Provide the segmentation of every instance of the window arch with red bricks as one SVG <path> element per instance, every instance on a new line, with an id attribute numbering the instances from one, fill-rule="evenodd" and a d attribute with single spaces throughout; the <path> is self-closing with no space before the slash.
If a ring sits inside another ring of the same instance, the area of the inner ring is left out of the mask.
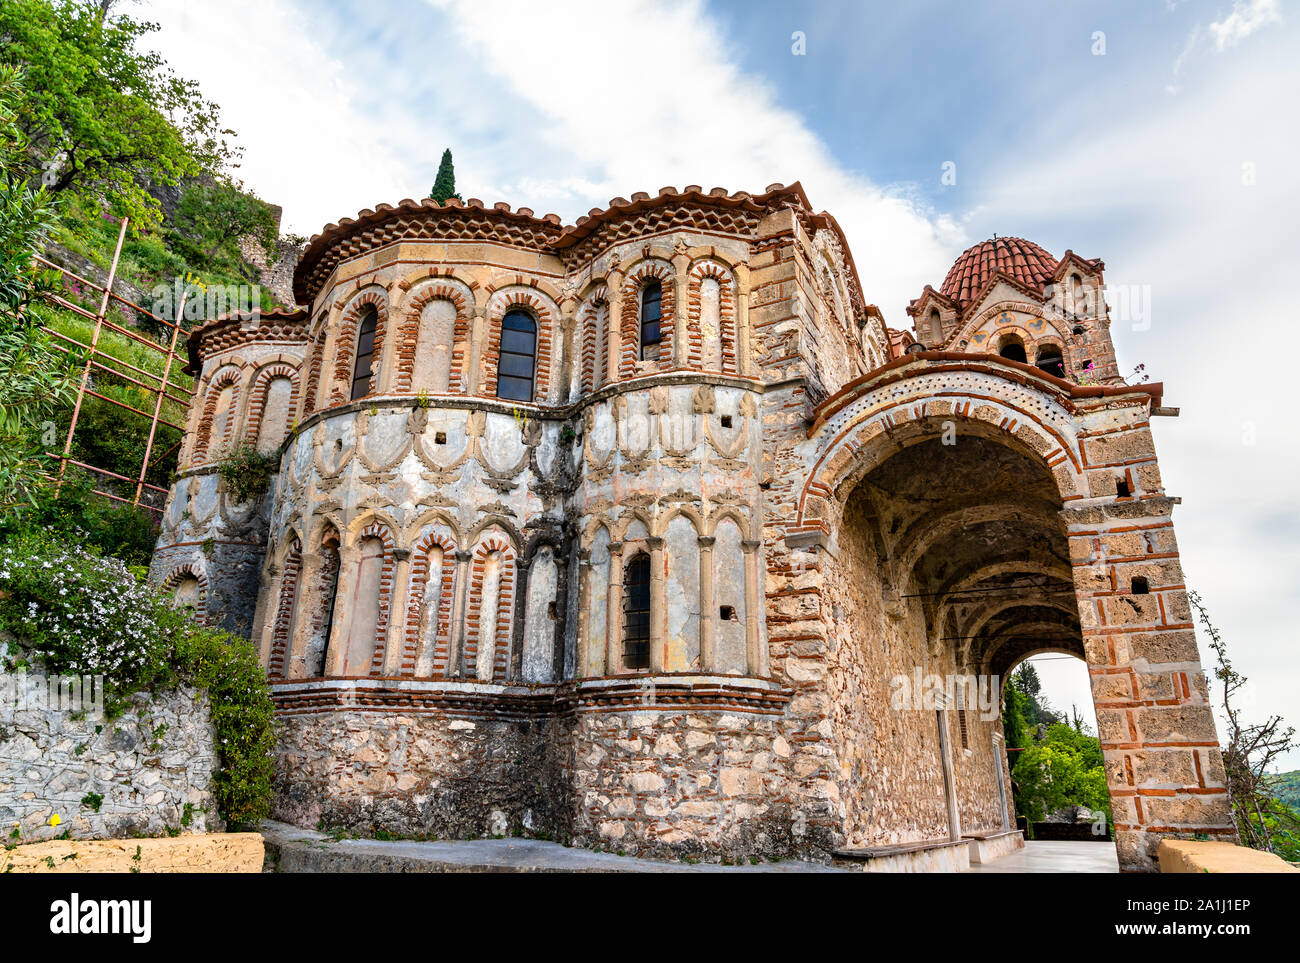
<path id="1" fill-rule="evenodd" d="M 321 381 L 324 364 L 325 347 L 328 331 L 325 322 L 322 318 L 308 350 L 303 380 L 305 385 L 302 414 L 303 419 L 315 411 L 318 394 L 321 386 Z"/>
<path id="2" fill-rule="evenodd" d="M 546 299 L 540 293 L 530 289 L 500 292 L 494 297 L 489 309 L 488 332 L 482 363 L 485 379 L 482 392 L 491 398 L 500 396 L 500 369 L 502 362 L 503 326 L 506 316 L 514 312 L 523 312 L 533 319 L 535 327 L 535 356 L 532 401 L 540 403 L 548 399 L 551 380 L 550 370 L 551 364 L 554 326 L 556 314 Z M 517 352 L 507 352 L 509 357 Z"/>
<path id="3" fill-rule="evenodd" d="M 287 436 L 298 400 L 298 371 L 293 366 L 283 363 L 274 363 L 262 369 L 254 378 L 244 436 L 244 443 L 255 446 L 264 454 L 274 452 Z"/>
<path id="4" fill-rule="evenodd" d="M 466 624 L 464 662 L 466 674 L 484 681 L 503 681 L 507 678 L 516 578 L 516 551 L 504 533 L 488 532 L 477 544 L 472 554 L 470 566 L 470 593 Z"/>
<path id="5" fill-rule="evenodd" d="M 732 271 L 722 264 L 712 261 L 701 261 L 692 266 L 688 291 L 689 302 L 687 340 L 687 363 L 689 367 L 710 371 L 734 374 L 738 372 L 736 329 L 736 284 Z"/>
<path id="6" fill-rule="evenodd" d="M 412 292 L 405 308 L 396 346 L 394 391 L 401 393 L 425 391 L 435 394 L 464 394 L 466 389 L 470 339 L 470 314 L 473 301 L 469 289 L 461 282 L 448 278 L 429 282 Z"/>
<path id="7" fill-rule="evenodd" d="M 601 387 L 606 381 L 605 372 L 608 357 L 609 311 L 606 287 L 602 284 L 597 287 L 586 300 L 580 312 L 580 322 L 579 329 L 581 341 L 575 350 L 576 368 L 580 374 L 578 380 L 581 393 L 588 393 Z"/>
<path id="8" fill-rule="evenodd" d="M 209 594 L 209 584 L 205 573 L 192 563 L 186 563 L 172 570 L 162 582 L 162 589 L 173 596 L 174 603 L 178 606 L 188 606 L 193 608 L 196 620 L 201 624 L 207 624 L 207 601 Z"/>
<path id="9" fill-rule="evenodd" d="M 267 670 L 270 679 L 287 679 L 289 649 L 294 628 L 302 561 L 300 539 L 295 535 L 291 535 L 281 566 L 280 592 L 273 626 L 271 646 Z"/>
<path id="10" fill-rule="evenodd" d="M 623 283 L 622 316 L 620 320 L 620 347 L 619 378 L 635 377 L 639 363 L 643 371 L 647 367 L 666 371 L 674 366 L 675 297 L 673 268 L 668 262 L 657 260 L 646 260 L 633 267 Z M 659 319 L 658 330 L 660 341 L 657 361 L 641 362 L 643 293 L 653 281 L 659 284 Z"/>
<path id="11" fill-rule="evenodd" d="M 351 583 L 347 588 L 348 596 L 338 601 L 346 606 L 348 619 L 342 641 L 341 674 L 345 676 L 380 675 L 382 671 L 392 597 L 395 544 L 388 526 L 373 520 L 359 532 L 354 543 Z"/>
<path id="12" fill-rule="evenodd" d="M 374 316 L 373 341 L 369 344 L 371 359 L 369 378 L 364 394 L 357 397 L 366 397 L 379 392 L 380 366 L 387 322 L 387 295 L 382 289 L 370 288 L 359 293 L 350 303 L 343 313 L 335 349 L 330 404 L 342 403 L 352 399 L 352 390 L 356 379 L 359 342 L 368 317 Z"/>
<path id="13" fill-rule="evenodd" d="M 191 459 L 192 465 L 198 466 L 229 452 L 237 410 L 242 374 L 238 368 L 226 367 L 215 373 L 206 392 L 203 410 L 200 419 L 194 453 Z"/>
<path id="14" fill-rule="evenodd" d="M 429 678 L 449 676 L 449 656 L 451 611 L 454 598 L 456 569 L 454 540 L 447 526 L 436 525 L 416 543 L 411 559 L 400 673 L 403 677 Z"/>

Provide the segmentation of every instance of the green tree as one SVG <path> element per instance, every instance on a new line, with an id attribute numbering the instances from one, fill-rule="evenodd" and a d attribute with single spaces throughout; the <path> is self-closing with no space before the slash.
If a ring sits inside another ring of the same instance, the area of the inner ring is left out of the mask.
<path id="1" fill-rule="evenodd" d="M 54 202 L 44 187 L 33 189 L 19 171 L 28 143 L 17 120 L 25 89 L 23 74 L 11 65 L 0 66 L 0 518 L 18 504 L 30 501 L 45 467 L 41 436 L 48 428 L 57 409 L 71 399 L 72 386 L 64 368 L 49 345 L 49 339 L 30 318 L 28 308 L 32 292 L 43 282 L 33 258 L 54 222 Z"/>
<path id="2" fill-rule="evenodd" d="M 157 29 L 158 25 L 126 16 L 107 16 L 104 5 L 83 0 L 6 0 L 0 7 L 0 37 L 4 37 L 4 57 L 25 70 L 28 80 L 17 114 L 19 126 L 30 144 L 24 166 L 27 176 L 38 176 L 54 194 L 69 191 L 101 200 L 112 213 L 129 217 L 140 228 L 160 222 L 160 207 L 148 187 L 178 184 L 183 177 L 220 173 L 237 155 L 226 139 L 232 132 L 221 127 L 217 106 L 203 99 L 195 82 L 182 79 L 169 69 L 160 54 L 137 49 L 138 40 Z"/>
<path id="3" fill-rule="evenodd" d="M 1279 797 L 1279 789 L 1269 770 L 1294 746 L 1294 728 L 1285 725 L 1282 717 L 1274 715 L 1257 724 L 1248 723 L 1234 700 L 1248 679 L 1236 671 L 1227 653 L 1226 644 L 1217 628 L 1210 620 L 1202 599 L 1196 591 L 1188 591 L 1188 598 L 1216 656 L 1214 677 L 1220 684 L 1221 707 L 1227 726 L 1221 750 L 1231 812 L 1242 843 L 1250 847 L 1273 852 L 1292 858 L 1300 847 L 1300 816 Z"/>
<path id="4" fill-rule="evenodd" d="M 1049 727 L 1043 740 L 1020 753 L 1013 772 L 1013 778 L 1019 790 L 1017 798 L 1018 811 L 1032 821 L 1042 819 L 1055 810 L 1068 806 L 1083 806 L 1095 811 L 1103 811 L 1110 819 L 1110 804 L 1099 741 L 1095 736 L 1077 731 L 1068 724 L 1054 724 Z"/>
<path id="5" fill-rule="evenodd" d="M 455 188 L 455 175 L 451 152 L 449 148 L 444 150 L 433 187 L 429 195 L 440 203 L 444 203 L 450 198 L 461 199 Z"/>
<path id="6" fill-rule="evenodd" d="M 1024 710 L 1026 698 L 1014 685 L 1007 684 L 1004 688 L 1003 726 L 1006 745 L 1010 748 L 1023 748 L 1031 743 Z"/>

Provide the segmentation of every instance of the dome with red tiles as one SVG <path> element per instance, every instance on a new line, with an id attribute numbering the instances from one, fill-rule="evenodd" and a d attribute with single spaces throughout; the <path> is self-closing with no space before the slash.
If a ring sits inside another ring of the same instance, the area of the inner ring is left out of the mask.
<path id="1" fill-rule="evenodd" d="M 1058 261 L 1044 249 L 1031 241 L 1016 237 L 995 237 L 974 245 L 961 254 L 948 273 L 941 288 L 941 293 L 956 302 L 962 310 L 977 296 L 995 273 L 1002 272 L 1035 291 L 1040 291 L 1057 269 Z"/>

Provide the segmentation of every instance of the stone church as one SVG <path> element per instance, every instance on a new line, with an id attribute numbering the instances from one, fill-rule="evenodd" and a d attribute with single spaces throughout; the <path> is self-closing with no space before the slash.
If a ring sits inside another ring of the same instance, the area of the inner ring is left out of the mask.
<path id="1" fill-rule="evenodd" d="M 1087 662 L 1123 868 L 1148 871 L 1162 835 L 1232 837 L 1220 754 L 1198 650 L 1149 422 L 1164 414 L 1161 384 L 1125 384 L 1111 343 L 1101 261 L 1007 237 L 977 243 L 908 306 L 911 331 L 892 330 L 863 292 L 844 231 L 795 184 L 754 194 L 691 186 L 617 198 L 571 225 L 506 203 L 405 201 L 329 225 L 308 243 L 292 276 L 298 310 L 222 318 L 193 330 L 187 347 L 197 392 L 153 564 L 152 578 L 261 649 L 279 715 L 275 816 L 302 826 L 444 838 L 526 834 L 636 855 L 714 860 L 789 858 L 949 866 L 1017 844 L 998 681 L 1034 653 L 1067 652 Z M 268 491 L 241 504 L 215 466 L 247 445 L 272 459 Z"/>

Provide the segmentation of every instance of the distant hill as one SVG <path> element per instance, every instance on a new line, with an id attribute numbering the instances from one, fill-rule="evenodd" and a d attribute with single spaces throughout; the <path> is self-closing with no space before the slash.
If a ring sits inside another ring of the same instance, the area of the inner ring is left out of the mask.
<path id="1" fill-rule="evenodd" d="M 1280 798 L 1295 810 L 1300 811 L 1300 769 L 1274 775 L 1268 778 L 1269 785 L 1277 791 Z"/>

